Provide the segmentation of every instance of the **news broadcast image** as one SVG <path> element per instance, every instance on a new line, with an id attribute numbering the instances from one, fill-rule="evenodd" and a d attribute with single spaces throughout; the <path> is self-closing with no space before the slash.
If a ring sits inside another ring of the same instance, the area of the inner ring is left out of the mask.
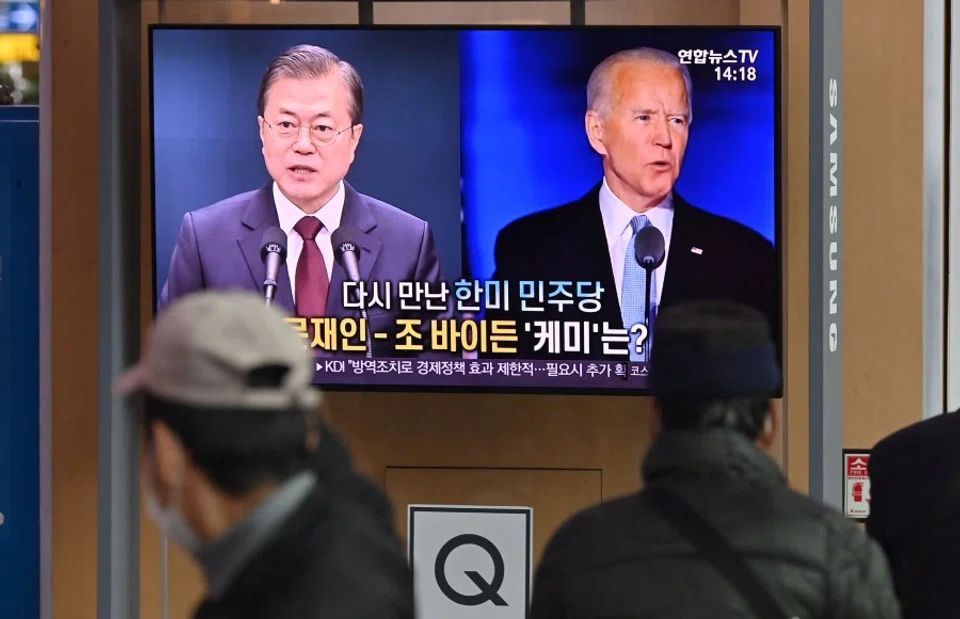
<path id="1" fill-rule="evenodd" d="M 260 294 L 282 310 L 316 356 L 316 383 L 327 388 L 508 391 L 559 393 L 645 393 L 656 354 L 656 319 L 662 309 L 690 299 L 729 299 L 764 313 L 779 348 L 781 339 L 779 31 L 767 28 L 641 27 L 556 28 L 371 28 L 201 27 L 163 25 L 150 30 L 155 300 L 158 313 L 182 296 L 203 288 L 240 288 Z M 285 53 L 283 59 L 259 97 L 267 67 Z"/>

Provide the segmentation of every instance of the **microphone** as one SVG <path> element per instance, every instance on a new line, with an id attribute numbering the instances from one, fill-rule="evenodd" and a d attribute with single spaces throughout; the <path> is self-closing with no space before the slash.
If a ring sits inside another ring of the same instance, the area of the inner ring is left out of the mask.
<path id="1" fill-rule="evenodd" d="M 653 336 L 651 321 L 651 307 L 653 303 L 651 296 L 651 289 L 653 272 L 664 262 L 666 250 L 664 237 L 660 230 L 654 226 L 649 225 L 640 229 L 635 236 L 634 242 L 636 259 L 640 266 L 646 271 L 645 284 L 645 296 L 644 319 L 647 330 L 646 352 L 645 356 L 648 363 L 650 362 L 651 345 Z"/>
<path id="2" fill-rule="evenodd" d="M 272 305 L 277 289 L 277 280 L 280 269 L 285 263 L 287 256 L 287 235 L 278 227 L 274 226 L 265 231 L 262 238 L 261 253 L 261 258 L 266 268 L 265 279 L 263 285 L 263 292 L 266 305 Z"/>
<path id="3" fill-rule="evenodd" d="M 345 272 L 348 279 L 353 282 L 359 284 L 361 280 L 359 265 L 360 249 L 358 241 L 362 234 L 359 230 L 348 226 L 340 226 L 330 235 L 336 261 Z M 360 315 L 366 326 L 366 358 L 372 358 L 372 337 L 370 324 L 364 302 L 360 295 L 359 288 L 355 287 L 355 300 L 360 306 Z"/>

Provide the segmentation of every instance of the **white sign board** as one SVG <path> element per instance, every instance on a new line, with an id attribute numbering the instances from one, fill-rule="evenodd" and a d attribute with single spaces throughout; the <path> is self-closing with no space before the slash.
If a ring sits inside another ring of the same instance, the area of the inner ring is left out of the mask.
<path id="1" fill-rule="evenodd" d="M 408 505 L 408 551 L 415 578 L 415 594 L 419 619 L 526 619 L 532 581 L 532 544 L 533 510 L 529 507 L 511 507 Z"/>
<path id="2" fill-rule="evenodd" d="M 844 480 L 844 492 L 843 511 L 848 518 L 863 521 L 870 515 L 870 487 L 869 468 L 870 452 L 866 450 L 844 450 L 843 454 Z"/>

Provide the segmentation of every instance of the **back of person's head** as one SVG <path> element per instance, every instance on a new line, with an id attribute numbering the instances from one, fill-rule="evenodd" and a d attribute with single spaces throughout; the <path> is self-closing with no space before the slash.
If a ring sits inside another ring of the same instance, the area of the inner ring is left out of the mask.
<path id="1" fill-rule="evenodd" d="M 691 430 L 711 428 L 725 428 L 742 434 L 752 440 L 769 439 L 774 425 L 772 399 L 779 390 L 781 377 L 775 346 L 766 319 L 759 311 L 727 301 L 707 300 L 679 304 L 663 310 L 657 320 L 651 363 L 651 385 L 662 431 Z"/>
<path id="2" fill-rule="evenodd" d="M 202 509 L 231 504 L 235 513 L 292 476 L 311 467 L 311 449 L 316 440 L 314 426 L 321 395 L 312 387 L 313 361 L 302 340 L 284 320 L 282 312 L 266 306 L 258 295 L 243 292 L 205 291 L 184 297 L 161 314 L 153 328 L 143 360 L 117 380 L 118 393 L 142 395 L 146 444 L 145 469 L 148 497 L 161 525 L 181 529 L 179 538 L 211 537 L 214 531 L 204 531 Z M 197 535 L 185 535 L 182 530 L 185 519 Z M 178 539 L 184 546 L 192 546 L 197 539 Z M 221 513 L 217 518 L 223 522 L 231 518 Z"/>

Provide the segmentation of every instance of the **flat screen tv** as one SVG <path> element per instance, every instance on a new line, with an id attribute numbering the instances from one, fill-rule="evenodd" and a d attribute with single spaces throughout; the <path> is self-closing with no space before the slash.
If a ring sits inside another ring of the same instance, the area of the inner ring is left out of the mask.
<path id="1" fill-rule="evenodd" d="M 158 312 L 184 295 L 203 288 L 234 288 L 271 298 L 316 354 L 316 385 L 332 389 L 645 394 L 656 349 L 656 317 L 663 308 L 691 299 L 729 299 L 762 311 L 781 350 L 780 32 L 775 27 L 243 27 L 162 25 L 150 30 L 150 68 L 155 307 Z"/>

